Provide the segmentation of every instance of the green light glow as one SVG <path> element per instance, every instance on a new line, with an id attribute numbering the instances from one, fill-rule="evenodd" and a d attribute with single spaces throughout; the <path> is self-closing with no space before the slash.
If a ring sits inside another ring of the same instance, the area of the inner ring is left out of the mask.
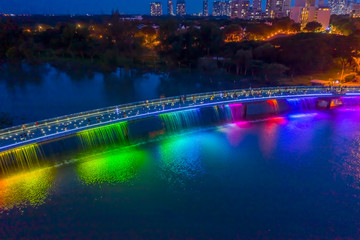
<path id="1" fill-rule="evenodd" d="M 201 114 L 199 109 L 190 109 L 192 110 L 187 110 L 178 112 L 168 113 L 159 115 L 159 116 L 165 124 L 165 125 L 167 132 L 172 133 L 177 133 L 191 128 L 196 127 L 201 125 Z"/>
<path id="2" fill-rule="evenodd" d="M 127 127 L 127 122 L 118 123 L 109 125 L 88 130 L 82 131 L 77 134 L 81 142 L 83 147 L 87 149 L 92 148 L 99 146 L 113 145 L 120 143 L 124 144 L 128 143 L 127 132 L 128 132 Z"/>
<path id="3" fill-rule="evenodd" d="M 178 184 L 182 185 L 186 182 L 203 173 L 202 163 L 200 158 L 201 154 L 201 139 L 198 137 L 183 135 L 177 135 L 159 143 L 159 148 L 158 155 L 156 158 L 160 160 L 160 169 L 161 167 L 160 177 L 166 181 L 169 185 L 174 186 Z"/>
<path id="4" fill-rule="evenodd" d="M 145 152 L 134 147 L 127 147 L 129 148 L 115 150 L 98 154 L 83 158 L 81 162 L 77 166 L 77 171 L 80 178 L 83 183 L 88 184 L 94 184 L 108 182 L 106 183 L 122 182 L 126 182 L 133 178 L 137 175 L 139 170 L 143 165 L 147 159 L 147 155 Z"/>
<path id="5" fill-rule="evenodd" d="M 0 208 L 3 209 L 5 208 L 10 209 L 24 205 L 38 206 L 44 203 L 47 196 L 52 185 L 55 175 L 55 168 L 46 168 L 38 170 L 18 174 L 4 179 L 0 179 Z"/>

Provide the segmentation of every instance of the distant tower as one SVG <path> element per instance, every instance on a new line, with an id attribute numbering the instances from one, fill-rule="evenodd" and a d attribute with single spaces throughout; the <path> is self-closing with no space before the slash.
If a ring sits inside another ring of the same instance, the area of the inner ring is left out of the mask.
<path id="1" fill-rule="evenodd" d="M 285 16 L 289 16 L 290 15 L 291 7 L 291 0 L 284 0 L 283 5 L 283 9 L 282 9 L 285 15 Z"/>
<path id="2" fill-rule="evenodd" d="M 266 5 L 265 9 L 266 15 L 267 17 L 272 18 L 274 17 L 274 12 L 275 0 L 266 0 Z"/>
<path id="3" fill-rule="evenodd" d="M 346 1 L 344 0 L 329 0 L 328 2 L 329 6 L 331 9 L 331 14 L 340 15 L 346 14 Z"/>
<path id="4" fill-rule="evenodd" d="M 173 2 L 172 0 L 168 0 L 167 5 L 167 14 L 173 16 L 174 15 Z"/>
<path id="5" fill-rule="evenodd" d="M 150 5 L 150 15 L 153 16 L 162 16 L 162 6 L 161 2 L 151 2 Z"/>
<path id="6" fill-rule="evenodd" d="M 261 11 L 261 2 L 263 1 L 259 0 L 253 0 L 253 7 L 252 8 L 253 12 Z"/>
<path id="7" fill-rule="evenodd" d="M 213 16 L 226 16 L 230 17 L 231 15 L 231 2 L 229 1 L 225 1 L 215 0 L 213 3 Z"/>
<path id="8" fill-rule="evenodd" d="M 209 4 L 208 0 L 203 0 L 203 16 L 209 16 Z"/>
<path id="9" fill-rule="evenodd" d="M 176 13 L 178 16 L 182 16 L 186 15 L 186 5 L 185 0 L 177 0 L 176 9 Z"/>
<path id="10" fill-rule="evenodd" d="M 246 19 L 249 17 L 249 13 L 250 1 L 246 0 L 233 0 L 235 1 L 231 1 L 231 18 L 237 18 Z"/>

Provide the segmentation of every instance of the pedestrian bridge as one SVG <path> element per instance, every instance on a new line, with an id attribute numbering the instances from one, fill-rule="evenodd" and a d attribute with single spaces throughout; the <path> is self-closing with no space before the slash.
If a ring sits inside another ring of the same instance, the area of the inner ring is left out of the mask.
<path id="1" fill-rule="evenodd" d="M 296 87 L 281 87 L 242 89 L 204 93 L 157 99 L 148 101 L 144 101 L 120 105 L 78 113 L 26 124 L 0 130 L 0 153 L 30 144 L 39 143 L 75 134 L 82 131 L 105 126 L 111 124 L 134 120 L 171 112 L 180 111 L 197 108 L 238 103 L 258 102 L 276 99 L 305 98 L 311 97 L 326 98 L 337 98 L 347 96 L 349 97 L 360 96 L 360 87 L 350 87 L 346 88 L 334 87 L 320 87 L 298 86 Z"/>

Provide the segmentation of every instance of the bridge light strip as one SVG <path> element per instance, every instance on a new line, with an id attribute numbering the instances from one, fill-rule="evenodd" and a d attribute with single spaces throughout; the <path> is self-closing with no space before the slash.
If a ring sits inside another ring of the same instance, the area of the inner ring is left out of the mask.
<path id="1" fill-rule="evenodd" d="M 189 109 L 207 106 L 221 105 L 233 103 L 238 103 L 256 101 L 260 100 L 279 99 L 288 98 L 305 97 L 303 98 L 310 97 L 333 96 L 333 93 L 324 93 L 322 94 L 316 94 L 294 95 L 273 96 L 267 97 L 258 97 L 241 99 L 207 103 L 203 104 L 194 105 L 183 107 L 169 109 L 141 114 L 135 116 L 127 117 L 117 120 L 111 120 L 106 122 L 93 124 L 91 127 L 87 126 L 75 128 L 70 130 L 52 134 L 29 140 L 0 147 L 0 152 L 2 151 L 11 149 L 13 147 L 20 146 L 41 141 L 41 139 L 45 141 L 51 137 L 59 135 L 60 136 L 66 133 L 64 136 L 70 135 L 70 134 L 78 132 L 82 130 L 91 129 L 96 127 L 100 127 L 108 125 L 110 123 L 119 123 L 124 121 L 128 121 L 138 119 L 142 117 L 148 116 L 157 115 L 169 112 L 174 112 Z"/>
<path id="2" fill-rule="evenodd" d="M 351 96 L 360 96 L 360 93 L 347 93 L 344 95 Z"/>

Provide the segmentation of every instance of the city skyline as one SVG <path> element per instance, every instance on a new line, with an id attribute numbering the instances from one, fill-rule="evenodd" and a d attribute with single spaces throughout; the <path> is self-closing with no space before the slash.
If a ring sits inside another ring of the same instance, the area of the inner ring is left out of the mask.
<path id="1" fill-rule="evenodd" d="M 149 14 L 149 7 L 151 2 L 162 2 L 163 12 L 167 14 L 167 0 L 154 1 L 150 0 L 139 0 L 129 3 L 124 0 L 103 0 L 100 6 L 97 0 L 54 0 L 50 2 L 46 0 L 35 0 L 31 1 L 23 0 L 14 0 L 10 1 L 6 1 L 0 5 L 0 13 L 27 14 L 83 14 L 109 14 L 114 10 L 119 10 L 120 13 L 127 14 Z M 198 13 L 202 13 L 203 9 L 203 0 L 186 0 L 186 12 L 189 14 Z M 209 0 L 209 12 L 211 16 L 213 6 L 213 1 Z M 266 0 L 262 0 L 262 7 L 264 8 Z M 174 13 L 176 9 L 176 0 L 174 0 Z M 249 2 L 252 3 L 252 0 Z"/>

